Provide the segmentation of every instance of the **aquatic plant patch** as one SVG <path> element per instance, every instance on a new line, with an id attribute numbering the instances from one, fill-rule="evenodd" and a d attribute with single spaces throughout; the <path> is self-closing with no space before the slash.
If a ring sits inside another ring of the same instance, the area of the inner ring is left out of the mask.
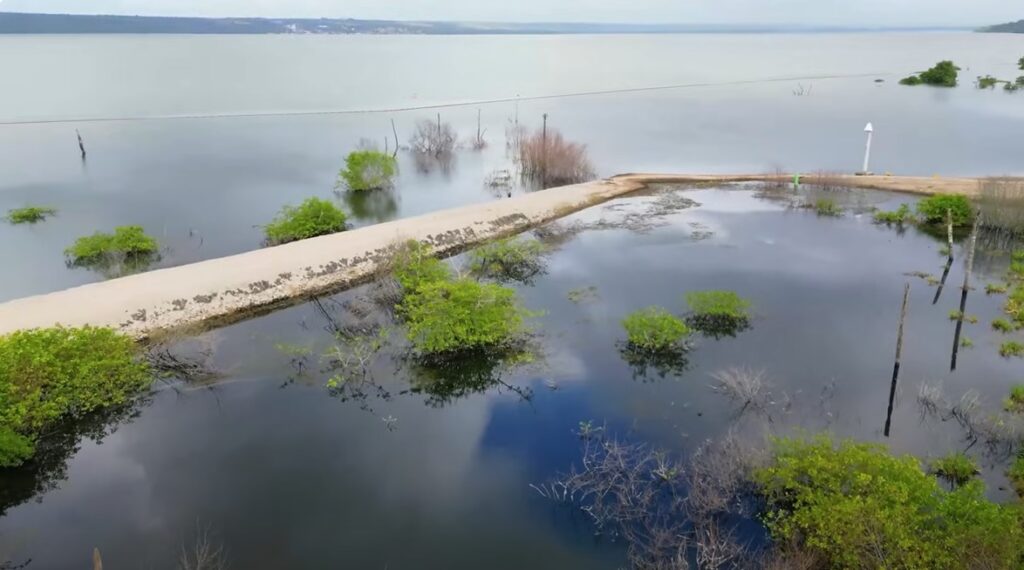
<path id="1" fill-rule="evenodd" d="M 633 349 L 644 352 L 657 352 L 670 350 L 679 347 L 681 342 L 692 333 L 690 329 L 682 319 L 673 315 L 663 308 L 659 307 L 648 307 L 629 314 L 623 319 L 622 324 L 627 333 L 627 342 Z"/>
<path id="2" fill-rule="evenodd" d="M 546 246 L 539 240 L 519 238 L 498 239 L 474 250 L 469 255 L 469 270 L 474 276 L 490 278 L 502 281 L 515 281 L 528 283 L 545 270 L 543 257 L 547 250 Z"/>
<path id="3" fill-rule="evenodd" d="M 66 249 L 65 253 L 74 265 L 92 265 L 134 257 L 155 256 L 158 252 L 158 244 L 156 240 L 145 233 L 144 229 L 140 226 L 122 226 L 116 228 L 113 234 L 100 232 L 80 238 L 70 247 Z"/>
<path id="4" fill-rule="evenodd" d="M 285 206 L 275 218 L 264 228 L 268 244 L 276 245 L 344 231 L 346 227 L 346 214 L 339 208 L 328 200 L 310 197 L 297 207 Z"/>
<path id="5" fill-rule="evenodd" d="M 47 218 L 56 214 L 58 210 L 48 207 L 31 206 L 29 207 L 14 209 L 8 211 L 7 220 L 12 224 L 33 224 L 43 221 Z"/>
<path id="6" fill-rule="evenodd" d="M 921 199 L 917 205 L 917 211 L 921 222 L 927 224 L 947 224 L 947 216 L 951 216 L 953 227 L 969 226 L 973 221 L 974 215 L 973 207 L 966 196 L 954 194 L 940 194 Z"/>
<path id="7" fill-rule="evenodd" d="M 397 174 L 398 163 L 396 159 L 392 156 L 377 150 L 368 149 L 351 152 L 346 156 L 346 167 L 339 172 L 338 186 L 342 186 L 354 191 L 363 191 L 383 189 L 391 186 L 393 177 Z"/>

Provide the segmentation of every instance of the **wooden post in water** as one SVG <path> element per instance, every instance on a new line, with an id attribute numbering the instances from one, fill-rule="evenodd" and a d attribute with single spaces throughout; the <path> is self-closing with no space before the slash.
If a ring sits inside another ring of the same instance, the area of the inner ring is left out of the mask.
<path id="1" fill-rule="evenodd" d="M 76 133 L 78 144 L 81 154 L 81 158 L 84 163 L 87 155 L 83 140 L 77 128 Z"/>
<path id="2" fill-rule="evenodd" d="M 933 299 L 933 305 L 937 304 L 943 290 L 954 260 L 953 247 L 953 227 L 951 210 L 947 209 L 946 221 L 947 229 L 947 249 L 948 255 L 942 278 Z"/>
<path id="3" fill-rule="evenodd" d="M 548 114 L 544 112 L 543 116 L 542 139 L 542 168 L 541 179 L 542 187 L 546 187 L 546 178 L 548 162 L 548 151 L 546 142 L 547 138 L 547 127 L 546 129 Z"/>
<path id="4" fill-rule="evenodd" d="M 905 283 L 904 292 L 897 332 L 897 341 L 894 366 L 891 383 L 884 433 L 885 437 L 889 437 L 891 428 L 891 422 L 900 368 L 903 343 L 905 319 L 907 315 L 910 287 L 910 282 Z"/>
<path id="5" fill-rule="evenodd" d="M 397 155 L 399 148 L 399 142 L 397 132 L 395 125 L 394 119 L 391 119 L 391 126 L 392 126 L 395 143 L 395 147 L 392 156 L 394 159 Z"/>
<path id="6" fill-rule="evenodd" d="M 970 280 L 973 269 L 973 265 L 977 238 L 978 221 L 976 217 L 972 230 L 970 240 L 969 247 L 965 264 L 965 272 L 960 302 L 959 317 L 956 325 L 951 360 L 951 371 L 956 371 L 958 352 L 961 336 L 963 323 L 965 316 L 967 298 L 970 287 Z"/>
<path id="7" fill-rule="evenodd" d="M 93 565 L 93 570 L 103 570 L 103 565 L 99 549 L 95 547 L 92 555 Z"/>

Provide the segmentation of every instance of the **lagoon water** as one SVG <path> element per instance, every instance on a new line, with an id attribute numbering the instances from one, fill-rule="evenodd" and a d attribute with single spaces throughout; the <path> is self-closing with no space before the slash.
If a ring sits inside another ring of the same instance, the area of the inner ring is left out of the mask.
<path id="1" fill-rule="evenodd" d="M 894 207 L 909 198 L 863 191 L 841 197 L 848 212 L 838 220 L 792 209 L 743 187 L 684 191 L 698 205 L 661 217 L 649 215 L 650 196 L 633 196 L 578 214 L 571 221 L 615 220 L 639 211 L 656 227 L 593 229 L 576 235 L 547 256 L 547 274 L 517 288 L 525 306 L 546 311 L 533 321 L 543 358 L 524 367 L 430 373 L 410 364 L 398 331 L 365 385 L 330 391 L 322 353 L 330 349 L 335 328 L 355 321 L 364 287 L 205 333 L 178 348 L 206 352 L 219 377 L 207 383 L 161 382 L 146 401 L 114 418 L 99 418 L 57 440 L 36 467 L 0 474 L 0 558 L 35 569 L 85 567 L 95 546 L 109 567 L 173 568 L 181 548 L 207 527 L 235 568 L 620 568 L 625 545 L 601 535 L 571 506 L 549 503 L 530 488 L 567 470 L 579 459 L 579 423 L 589 421 L 626 440 L 648 442 L 685 457 L 702 441 L 752 420 L 711 388 L 711 373 L 731 365 L 763 369 L 789 410 L 774 418 L 779 430 L 800 426 L 891 444 L 894 450 L 928 456 L 968 447 L 955 423 L 923 420 L 914 400 L 921 382 L 941 382 L 952 398 L 974 388 L 992 409 L 1024 370 L 995 354 L 1001 339 L 986 324 L 1000 312 L 1001 299 L 974 292 L 967 308 L 981 323 L 965 326 L 976 347 L 962 351 L 957 372 L 948 371 L 954 329 L 947 313 L 958 306 L 962 250 L 942 295 L 908 272 L 942 273 L 941 243 L 922 233 L 875 226 L 863 213 L 868 206 Z M 490 172 L 511 167 L 503 137 L 510 120 L 536 128 L 543 112 L 567 137 L 587 144 L 599 175 L 631 171 L 715 172 L 855 169 L 861 161 L 864 122 L 875 122 L 875 171 L 945 175 L 1024 174 L 1024 95 L 989 91 L 900 87 L 895 81 L 940 59 L 953 59 L 973 75 L 1012 76 L 1024 39 L 1008 35 L 912 34 L 475 37 L 0 37 L 0 174 L 0 211 L 34 202 L 59 208 L 56 219 L 31 227 L 0 224 L 0 301 L 104 278 L 63 264 L 62 251 L 76 236 L 129 223 L 142 224 L 164 244 L 163 266 L 259 248 L 262 225 L 282 206 L 313 195 L 340 199 L 356 226 L 501 197 L 483 183 Z M 664 376 L 632 367 L 618 353 L 623 315 L 654 303 L 682 313 L 687 290 L 732 289 L 754 302 L 753 327 L 733 338 L 698 338 L 683 367 Z M 423 172 L 404 151 L 395 190 L 360 203 L 332 191 L 343 156 L 365 137 L 383 142 L 394 119 L 404 144 L 416 121 L 441 113 L 466 140 L 475 132 L 478 109 L 490 144 L 483 152 L 460 150 L 450 166 Z M 890 439 L 883 436 L 898 307 L 906 281 L 913 285 L 903 368 Z M 994 498 L 1007 498 L 1000 460 L 974 448 Z M 993 253 L 978 263 L 979 283 L 999 280 L 1009 259 Z M 699 86 L 534 100 L 534 96 L 684 84 Z M 377 113 L 379 109 L 510 98 L 520 101 Z M 78 159 L 76 128 L 88 146 L 88 162 Z M 573 303 L 568 292 L 591 287 L 594 294 Z M 312 355 L 297 358 L 292 347 L 307 347 Z"/>

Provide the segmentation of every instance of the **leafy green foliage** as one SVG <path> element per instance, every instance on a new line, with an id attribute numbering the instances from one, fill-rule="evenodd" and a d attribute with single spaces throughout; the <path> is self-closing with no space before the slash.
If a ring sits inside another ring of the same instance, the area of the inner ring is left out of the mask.
<path id="1" fill-rule="evenodd" d="M 1022 57 L 1018 62 L 1019 69 L 1024 70 L 1024 57 Z"/>
<path id="2" fill-rule="evenodd" d="M 1024 497 L 1024 455 L 1018 455 L 1012 463 L 1007 472 L 1007 476 L 1015 490 L 1019 497 Z"/>
<path id="3" fill-rule="evenodd" d="M 149 367 L 136 358 L 135 345 L 131 339 L 108 328 L 70 328 L 56 327 L 17 332 L 0 337 L 0 444 L 0 461 L 9 464 L 31 454 L 31 443 L 43 432 L 61 420 L 78 418 L 96 410 L 123 404 L 152 381 Z"/>
<path id="4" fill-rule="evenodd" d="M 532 314 L 520 307 L 514 290 L 495 284 L 485 284 L 469 279 L 455 279 L 446 265 L 430 256 L 428 247 L 417 242 L 410 242 L 396 253 L 393 272 L 403 291 L 403 298 L 398 308 L 407 325 L 407 336 L 419 354 L 436 357 L 485 349 L 508 348 L 525 333 L 524 320 Z"/>
<path id="5" fill-rule="evenodd" d="M 979 320 L 977 316 L 969 314 L 965 314 L 958 310 L 953 309 L 949 313 L 949 319 L 955 321 L 962 320 L 971 324 L 977 324 L 978 320 Z"/>
<path id="6" fill-rule="evenodd" d="M 268 243 L 273 244 L 281 244 L 338 232 L 345 230 L 346 214 L 331 202 L 327 200 L 311 197 L 297 207 L 285 206 L 272 222 L 264 228 Z"/>
<path id="7" fill-rule="evenodd" d="M 814 202 L 813 206 L 818 216 L 837 217 L 841 216 L 842 210 L 833 199 L 827 198 L 819 198 Z"/>
<path id="8" fill-rule="evenodd" d="M 1018 384 L 1011 388 L 1009 396 L 1003 401 L 1005 410 L 1009 412 L 1020 413 L 1024 413 L 1024 384 Z"/>
<path id="9" fill-rule="evenodd" d="M 965 349 L 974 347 L 974 341 L 970 338 L 964 334 L 961 339 L 960 343 L 960 347 Z"/>
<path id="10" fill-rule="evenodd" d="M 705 291 L 695 291 L 687 293 L 685 297 L 688 305 L 696 315 L 726 317 L 737 319 L 745 319 L 749 318 L 750 301 L 741 297 L 736 292 L 725 290 L 709 290 Z"/>
<path id="11" fill-rule="evenodd" d="M 397 161 L 394 157 L 380 151 L 371 149 L 351 152 L 346 158 L 346 167 L 339 172 L 339 186 L 343 185 L 353 191 L 363 191 L 387 188 L 397 172 Z"/>
<path id="12" fill-rule="evenodd" d="M 961 452 L 955 452 L 933 460 L 930 465 L 931 472 L 947 481 L 954 486 L 962 486 L 979 474 L 980 470 L 977 464 L 972 458 Z"/>
<path id="13" fill-rule="evenodd" d="M 947 194 L 945 195 L 933 195 L 918 202 L 917 207 L 921 222 L 927 224 L 946 224 L 947 212 L 951 214 L 952 222 L 955 227 L 970 225 L 974 218 L 974 213 L 970 202 L 966 196 L 955 194 Z"/>
<path id="14" fill-rule="evenodd" d="M 924 84 L 943 87 L 956 87 L 958 80 L 958 73 L 960 69 L 951 61 L 946 60 L 938 63 L 933 67 L 922 73 L 916 76 L 910 76 L 901 80 L 899 84 L 906 85 L 917 85 Z"/>
<path id="15" fill-rule="evenodd" d="M 684 321 L 660 307 L 648 307 L 627 315 L 622 323 L 627 333 L 629 345 L 635 349 L 646 352 L 655 352 L 666 351 L 679 346 L 682 340 L 690 335 L 691 331 Z"/>
<path id="16" fill-rule="evenodd" d="M 48 217 L 56 214 L 56 208 L 32 206 L 23 208 L 9 210 L 7 218 L 9 222 L 13 224 L 36 223 L 44 220 Z"/>
<path id="17" fill-rule="evenodd" d="M 547 251 L 546 245 L 537 240 L 514 238 L 495 240 L 472 251 L 469 255 L 471 273 L 479 277 L 487 277 L 503 281 L 515 281 L 528 283 L 545 269 L 542 257 Z"/>
<path id="18" fill-rule="evenodd" d="M 936 479 L 925 474 L 916 458 L 891 456 L 882 446 L 845 441 L 836 445 L 827 435 L 808 439 L 776 439 L 772 463 L 755 471 L 754 479 L 767 504 L 763 519 L 776 541 L 797 545 L 824 560 L 822 567 L 842 569 L 875 568 L 923 569 L 1017 568 L 1024 553 L 1024 532 L 1019 511 L 987 501 L 982 482 L 973 479 L 952 491 L 943 490 Z"/>
<path id="19" fill-rule="evenodd" d="M 987 295 L 1001 294 L 1005 294 L 1008 290 L 1008 286 L 1006 284 L 998 283 L 987 283 L 985 289 Z"/>
<path id="20" fill-rule="evenodd" d="M 115 228 L 114 234 L 98 232 L 90 236 L 81 237 L 69 248 L 64 251 L 76 265 L 89 265 L 103 262 L 116 257 L 137 257 L 153 255 L 158 252 L 158 245 L 155 239 L 147 235 L 141 226 L 123 226 Z"/>
<path id="21" fill-rule="evenodd" d="M 993 88 L 1002 81 L 990 75 L 985 76 L 978 76 L 976 84 L 978 89 L 988 89 Z"/>
<path id="22" fill-rule="evenodd" d="M 1014 330 L 1014 326 L 1010 322 L 1005 319 L 997 318 L 992 321 L 991 325 L 994 330 L 1005 333 L 1011 332 Z"/>
<path id="23" fill-rule="evenodd" d="M 399 307 L 406 320 L 409 338 L 416 350 L 423 354 L 439 354 L 461 352 L 497 346 L 507 343 L 524 332 L 524 319 L 529 313 L 519 306 L 514 290 L 495 284 L 487 284 L 468 279 L 457 279 L 428 282 L 420 285 L 413 294 L 407 294 Z"/>
<path id="24" fill-rule="evenodd" d="M 895 211 L 887 212 L 876 212 L 874 215 L 874 222 L 878 224 L 899 225 L 909 222 L 913 222 L 914 218 L 909 206 L 906 204 L 901 204 Z"/>
<path id="25" fill-rule="evenodd" d="M 1024 344 L 1016 341 L 1005 341 L 1000 347 L 999 351 L 1000 355 L 1006 358 L 1015 357 L 1024 357 Z"/>
<path id="26" fill-rule="evenodd" d="M 6 426 L 0 426 L 0 468 L 9 467 L 15 467 L 20 465 L 32 458 L 35 453 L 35 445 L 32 439 L 18 433 Z"/>

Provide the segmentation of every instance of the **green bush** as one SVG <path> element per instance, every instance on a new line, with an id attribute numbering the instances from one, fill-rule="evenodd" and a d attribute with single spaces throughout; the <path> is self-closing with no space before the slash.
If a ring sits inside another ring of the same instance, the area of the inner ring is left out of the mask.
<path id="1" fill-rule="evenodd" d="M 1008 286 L 1006 284 L 996 283 L 987 283 L 985 289 L 987 295 L 1001 294 L 1005 294 L 1008 290 Z"/>
<path id="2" fill-rule="evenodd" d="M 999 351 L 1000 355 L 1006 358 L 1016 357 L 1020 357 L 1024 356 L 1024 344 L 1016 341 L 1005 341 L 1000 347 Z"/>
<path id="3" fill-rule="evenodd" d="M 1024 384 L 1019 384 L 1012 387 L 1009 395 L 1004 401 L 1004 407 L 1007 412 L 1024 413 Z"/>
<path id="4" fill-rule="evenodd" d="M 904 85 L 916 85 L 925 84 L 944 87 L 954 87 L 957 85 L 959 68 L 951 61 L 941 61 L 928 70 L 916 76 L 911 76 L 903 79 L 899 82 Z"/>
<path id="5" fill-rule="evenodd" d="M 406 294 L 400 306 L 400 310 L 406 321 L 408 338 L 419 353 L 426 355 L 441 355 L 507 345 L 525 332 L 524 319 L 530 314 L 520 307 L 514 290 L 495 284 L 487 284 L 468 279 L 455 279 L 420 283 L 413 294 Z"/>
<path id="6" fill-rule="evenodd" d="M 1018 496 L 1024 497 L 1024 455 L 1018 455 L 1012 463 L 1007 472 L 1007 476 Z"/>
<path id="7" fill-rule="evenodd" d="M 763 518 L 775 540 L 801 548 L 822 559 L 822 567 L 842 569 L 879 568 L 922 569 L 1018 568 L 1024 553 L 1024 531 L 1019 510 L 987 501 L 981 481 L 972 480 L 950 492 L 942 489 L 936 479 L 923 472 L 917 459 L 909 456 L 895 457 L 878 445 L 845 441 L 836 445 L 827 435 L 808 439 L 776 439 L 771 464 L 755 471 L 754 479 L 768 506 Z"/>
<path id="8" fill-rule="evenodd" d="M 1024 70 L 1024 57 L 1022 57 L 1018 62 L 1019 69 Z"/>
<path id="9" fill-rule="evenodd" d="M 978 89 L 987 89 L 994 88 L 1000 81 L 1000 80 L 990 75 L 984 76 L 978 76 L 976 84 Z"/>
<path id="10" fill-rule="evenodd" d="M 901 204 L 897 210 L 890 212 L 876 212 L 874 215 L 874 222 L 878 224 L 900 225 L 914 220 L 910 208 L 907 204 Z"/>
<path id="11" fill-rule="evenodd" d="M 952 222 L 955 227 L 970 225 L 974 217 L 972 205 L 966 196 L 953 194 L 946 195 L 933 195 L 918 202 L 917 209 L 921 222 L 928 224 L 946 224 L 947 212 L 951 214 Z"/>
<path id="12" fill-rule="evenodd" d="M 427 284 L 451 280 L 453 276 L 447 265 L 431 255 L 429 247 L 417 241 L 409 241 L 401 246 L 395 253 L 392 265 L 393 274 L 401 286 L 405 295 L 417 294 Z"/>
<path id="13" fill-rule="evenodd" d="M 72 262 L 78 265 L 88 265 L 96 263 L 101 263 L 114 257 L 140 257 L 156 254 L 158 250 L 158 245 L 155 239 L 145 234 L 144 229 L 140 226 L 122 226 L 116 228 L 113 234 L 98 232 L 90 236 L 81 237 L 70 247 L 65 250 L 65 254 L 71 258 Z"/>
<path id="14" fill-rule="evenodd" d="M 473 250 L 469 255 L 470 263 L 470 270 L 475 276 L 491 278 L 504 281 L 513 281 L 528 282 L 545 270 L 542 258 L 547 249 L 539 240 L 519 239 L 510 238 L 497 240 Z"/>
<path id="15" fill-rule="evenodd" d="M 0 337 L 0 464 L 8 465 L 17 464 L 31 456 L 33 441 L 61 420 L 78 418 L 96 410 L 125 403 L 137 392 L 147 386 L 151 379 L 149 367 L 136 357 L 135 346 L 131 339 L 110 329 L 89 327 L 79 328 L 57 327 L 16 332 Z"/>
<path id="16" fill-rule="evenodd" d="M 936 459 L 931 462 L 931 472 L 949 482 L 954 486 L 962 486 L 971 480 L 979 474 L 980 470 L 977 464 L 972 458 L 961 452 L 955 452 Z"/>
<path id="17" fill-rule="evenodd" d="M 388 154 L 375 150 L 362 150 L 351 152 L 346 158 L 346 167 L 339 172 L 339 186 L 343 185 L 351 190 L 358 191 L 381 189 L 388 187 L 397 171 L 397 160 Z"/>
<path id="18" fill-rule="evenodd" d="M 994 330 L 1005 333 L 1011 332 L 1014 330 L 1014 326 L 1010 322 L 1005 319 L 997 318 L 992 321 L 991 325 Z"/>
<path id="19" fill-rule="evenodd" d="M 665 309 L 658 307 L 648 307 L 627 315 L 621 323 L 627 332 L 628 344 L 634 349 L 646 352 L 654 352 L 667 351 L 677 347 L 692 332 L 683 320 L 671 314 Z"/>
<path id="20" fill-rule="evenodd" d="M 56 209 L 48 207 L 39 207 L 34 206 L 9 210 L 7 218 L 9 222 L 13 224 L 36 223 L 44 220 L 48 217 L 56 214 Z"/>
<path id="21" fill-rule="evenodd" d="M 272 222 L 265 227 L 267 242 L 271 244 L 281 244 L 339 232 L 345 230 L 346 214 L 331 202 L 327 200 L 312 197 L 307 199 L 297 207 L 285 206 Z"/>
<path id="22" fill-rule="evenodd" d="M 814 202 L 813 206 L 818 216 L 837 217 L 841 216 L 842 210 L 833 199 L 827 198 L 819 198 Z"/>
<path id="23" fill-rule="evenodd" d="M 685 294 L 686 301 L 695 315 L 704 316 L 726 317 L 736 319 L 749 319 L 750 301 L 743 298 L 733 291 L 721 290 L 708 290 L 706 291 L 695 291 Z"/>

